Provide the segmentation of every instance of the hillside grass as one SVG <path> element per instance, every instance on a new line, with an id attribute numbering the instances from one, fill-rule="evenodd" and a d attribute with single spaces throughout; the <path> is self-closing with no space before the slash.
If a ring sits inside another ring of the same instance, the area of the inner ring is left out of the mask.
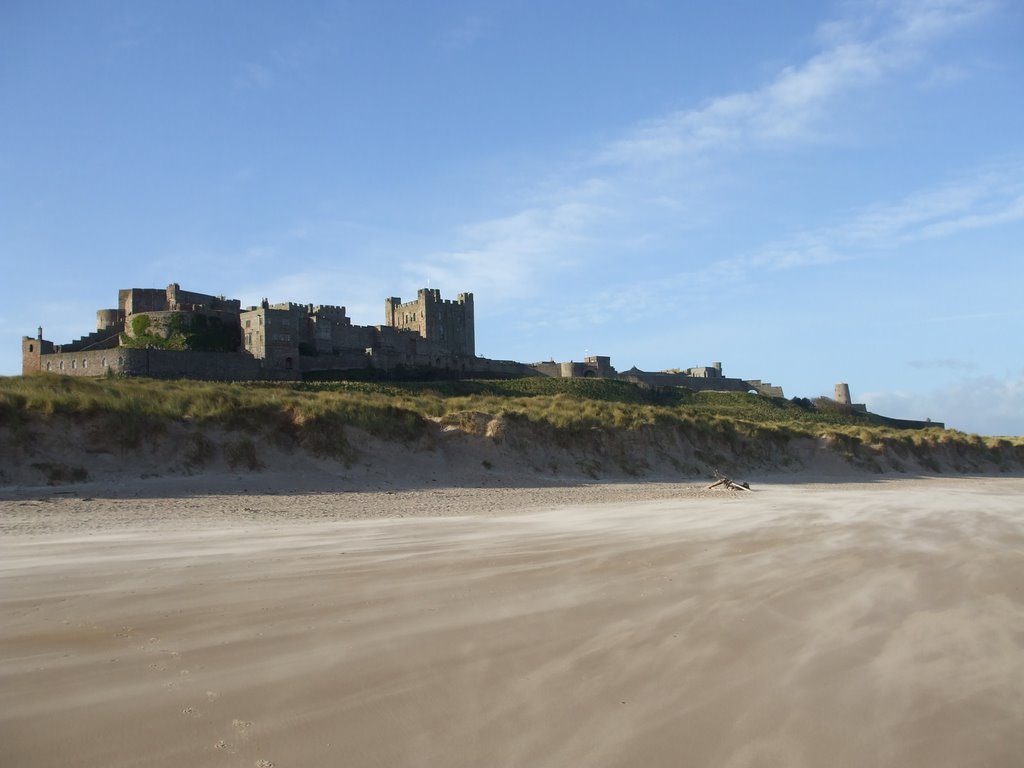
<path id="1" fill-rule="evenodd" d="M 55 414 L 105 420 L 130 445 L 166 428 L 174 420 L 230 430 L 257 433 L 275 432 L 294 437 L 316 453 L 348 457 L 353 453 L 342 428 L 355 427 L 386 440 L 409 442 L 422 438 L 428 431 L 428 419 L 456 419 L 467 412 L 526 419 L 571 437 L 592 430 L 636 430 L 658 426 L 676 428 L 706 439 L 717 437 L 730 444 L 743 440 L 784 443 L 796 437 L 825 438 L 850 456 L 893 449 L 897 454 L 922 456 L 935 446 L 993 454 L 995 461 L 1008 452 L 1016 457 L 1024 451 L 1024 438 L 985 438 L 946 429 L 901 430 L 873 423 L 871 415 L 859 413 L 830 401 L 815 403 L 731 392 L 697 392 L 676 388 L 650 388 L 620 381 L 545 378 L 392 383 L 348 382 L 265 382 L 223 383 L 132 378 L 79 378 L 48 374 L 25 377 L 0 377 L 0 425 L 15 428 L 29 418 Z"/>

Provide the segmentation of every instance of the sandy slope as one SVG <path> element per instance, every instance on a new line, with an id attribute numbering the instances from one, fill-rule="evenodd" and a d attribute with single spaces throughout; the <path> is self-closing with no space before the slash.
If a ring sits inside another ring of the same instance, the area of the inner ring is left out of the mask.
<path id="1" fill-rule="evenodd" d="M 22 493 L 0 502 L 0 766 L 627 766 L 1013 766 L 1024 752 L 1024 479 L 902 481 L 859 485 L 755 485 L 755 494 L 705 494 L 684 486 L 595 486 L 584 489 L 473 489 L 363 493 L 160 495 L 123 493 L 85 498 Z"/>

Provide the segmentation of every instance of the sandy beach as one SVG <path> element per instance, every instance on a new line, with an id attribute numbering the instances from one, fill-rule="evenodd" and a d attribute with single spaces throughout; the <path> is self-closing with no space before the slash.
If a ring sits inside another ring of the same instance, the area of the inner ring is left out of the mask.
<path id="1" fill-rule="evenodd" d="M 703 491 L 702 485 L 646 483 L 540 488 L 481 488 L 291 493 L 281 488 L 211 488 L 189 494 L 185 477 L 177 488 L 9 491 L 0 500 L 0 765 L 7 766 L 580 766 L 1016 766 L 1024 753 L 1024 478 L 892 480 L 860 483 L 755 483 L 753 493 Z"/>

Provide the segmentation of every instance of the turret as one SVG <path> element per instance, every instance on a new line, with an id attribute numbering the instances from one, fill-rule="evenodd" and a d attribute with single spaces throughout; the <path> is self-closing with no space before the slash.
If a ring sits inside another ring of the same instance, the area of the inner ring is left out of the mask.
<path id="1" fill-rule="evenodd" d="M 102 309 L 97 311 L 96 316 L 96 327 L 97 331 L 102 331 L 117 327 L 119 322 L 119 311 L 116 309 Z"/>
<path id="2" fill-rule="evenodd" d="M 54 345 L 50 342 L 43 339 L 43 333 L 41 325 L 37 330 L 37 337 L 24 336 L 22 342 L 22 375 L 43 371 L 41 356 L 45 354 L 50 354 L 54 352 Z"/>

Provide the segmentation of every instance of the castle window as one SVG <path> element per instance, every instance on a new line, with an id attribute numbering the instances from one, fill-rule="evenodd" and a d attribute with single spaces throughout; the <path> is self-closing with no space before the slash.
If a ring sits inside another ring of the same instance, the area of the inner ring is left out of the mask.
<path id="1" fill-rule="evenodd" d="M 72 369 L 76 369 L 77 367 L 76 361 L 72 359 L 71 363 L 71 367 Z"/>
<path id="2" fill-rule="evenodd" d="M 30 353 L 34 351 L 34 345 L 30 343 L 28 347 L 28 350 Z"/>
<path id="3" fill-rule="evenodd" d="M 87 359 L 83 359 L 83 368 L 87 368 L 88 366 L 88 361 Z"/>
<path id="4" fill-rule="evenodd" d="M 64 370 L 64 361 L 60 361 L 59 364 L 59 370 Z"/>
<path id="5" fill-rule="evenodd" d="M 104 356 L 101 361 L 101 367 L 107 367 L 107 360 Z"/>
<path id="6" fill-rule="evenodd" d="M 48 362 L 46 364 L 46 370 L 49 371 L 51 370 L 51 364 L 52 363 Z"/>
<path id="7" fill-rule="evenodd" d="M 245 327 L 248 328 L 251 326 L 251 320 L 247 319 L 245 323 Z"/>

